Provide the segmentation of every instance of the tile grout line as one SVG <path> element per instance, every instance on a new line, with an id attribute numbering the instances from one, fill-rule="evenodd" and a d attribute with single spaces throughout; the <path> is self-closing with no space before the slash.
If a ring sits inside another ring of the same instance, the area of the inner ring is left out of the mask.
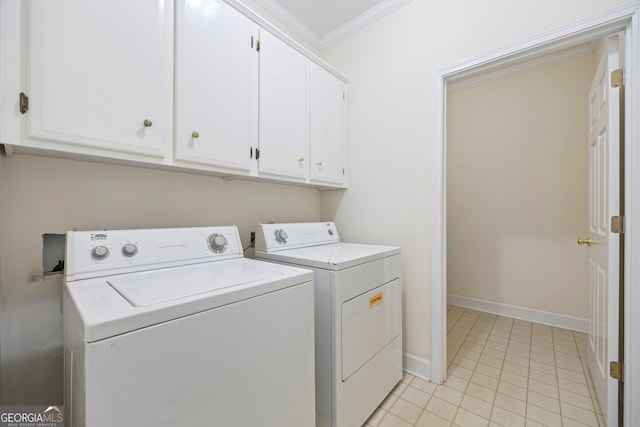
<path id="1" fill-rule="evenodd" d="M 558 400 L 560 419 L 562 425 L 563 420 L 562 411 L 563 413 L 560 397 L 560 387 L 558 377 L 559 379 L 558 371 L 558 367 L 556 349 L 556 340 L 555 329 L 556 328 L 552 327 L 552 342 L 553 346 L 554 364 L 554 368 L 556 379 L 556 384 L 558 395 Z"/>
<path id="2" fill-rule="evenodd" d="M 531 357 L 533 345 L 533 326 L 531 326 L 530 336 L 529 343 L 529 348 L 527 376 L 527 386 L 525 392 L 525 415 L 524 413 L 525 426 L 527 423 L 528 416 L 529 398 L 529 391 L 531 371 L 532 370 L 531 363 Z"/>
<path id="3" fill-rule="evenodd" d="M 488 336 L 485 340 L 483 348 L 483 352 L 481 352 L 481 358 L 487 343 L 496 324 L 497 320 L 499 316 L 495 315 L 492 322 L 491 329 Z M 489 413 L 488 421 L 491 423 L 491 417 L 493 413 L 493 410 L 495 406 L 495 401 L 497 394 L 497 388 L 496 390 L 491 403 L 491 410 Z M 477 368 L 480 361 L 478 360 L 474 368 L 472 375 L 476 373 Z M 500 374 L 502 374 L 502 369 L 504 365 L 504 358 L 501 366 L 501 370 Z M 468 383 L 471 384 L 471 378 Z M 498 378 L 498 386 L 500 380 Z M 506 356 L 506 351 L 505 354 Z M 468 389 L 468 384 L 467 387 Z"/>
<path id="4" fill-rule="evenodd" d="M 598 416 L 598 408 L 596 408 L 596 402 L 592 393 L 592 387 L 589 386 L 589 379 L 586 377 L 590 374 L 585 370 L 585 366 L 582 355 L 579 348 L 577 346 L 577 341 L 575 335 L 575 331 L 571 331 L 573 337 L 576 341 L 576 345 L 578 352 L 578 356 L 581 362 L 581 369 L 587 383 L 587 388 L 589 391 L 589 395 L 592 405 L 594 414 L 596 415 L 596 419 L 600 427 L 600 419 Z M 588 352 L 588 347 L 589 343 L 587 337 L 587 354 Z M 587 361 L 587 368 L 588 366 L 588 359 Z M 594 386 L 594 392 L 595 390 L 595 384 Z M 598 403 L 599 406 L 599 400 Z M 597 399 L 597 394 L 596 397 Z"/>
<path id="5" fill-rule="evenodd" d="M 491 421 L 495 407 L 495 401 L 498 393 L 497 388 L 494 395 L 490 413 L 489 414 L 489 422 L 492 422 Z M 501 369 L 500 374 L 498 380 L 498 385 L 497 387 L 499 387 L 500 381 L 502 376 L 502 372 L 504 367 L 504 358 L 501 365 Z M 493 333 L 493 329 L 497 320 L 497 316 L 492 327 L 491 333 L 492 331 Z M 507 339 L 507 347 L 508 349 L 508 345 L 509 339 Z M 510 330 L 509 334 L 509 338 L 510 338 L 511 330 Z M 505 359 L 506 357 L 506 348 L 505 350 Z"/>
<path id="6" fill-rule="evenodd" d="M 455 412 L 453 416 L 453 420 L 451 421 L 451 425 L 454 425 L 455 421 L 455 420 L 460 409 L 460 406 L 468 388 L 469 384 L 471 383 L 471 379 L 470 378 L 466 387 L 465 386 L 465 391 L 463 392 L 463 396 L 461 400 L 458 404 Z M 478 315 L 466 336 L 465 339 L 460 347 L 461 349 L 467 341 L 469 337 L 470 332 L 474 329 L 473 328 L 476 324 L 480 316 Z M 474 368 L 472 372 L 472 377 L 475 372 L 475 370 L 477 366 L 478 362 L 476 359 L 475 363 Z M 462 315 L 461 318 L 463 317 L 466 312 L 467 314 L 468 309 L 465 309 L 465 310 Z M 482 354 L 482 352 L 479 353 Z M 484 345 L 483 348 L 484 350 Z"/>

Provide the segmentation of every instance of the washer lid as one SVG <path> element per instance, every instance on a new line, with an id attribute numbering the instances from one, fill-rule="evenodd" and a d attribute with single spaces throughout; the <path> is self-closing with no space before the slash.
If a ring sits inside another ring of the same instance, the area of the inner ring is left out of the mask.
<path id="1" fill-rule="evenodd" d="M 178 268 L 147 272 L 121 277 L 110 278 L 106 282 L 133 306 L 140 307 L 163 303 L 186 297 L 258 281 L 274 280 L 285 275 L 281 270 L 260 268 L 245 263 L 229 262 L 216 268 L 212 268 L 207 265 L 188 269 Z"/>
<path id="2" fill-rule="evenodd" d="M 313 279 L 312 271 L 291 266 L 274 264 L 248 258 L 238 258 L 224 261 L 219 261 L 97 278 L 78 280 L 64 283 L 64 322 L 76 322 L 82 333 L 85 342 L 93 342 L 212 309 L 228 305 L 304 283 L 311 283 Z"/>
<path id="3" fill-rule="evenodd" d="M 278 252 L 264 252 L 256 251 L 256 258 L 271 260 L 304 266 L 332 270 L 340 270 L 352 267 L 361 264 L 400 253 L 400 248 L 396 247 L 346 243 L 334 243 L 324 245 L 288 250 L 282 250 Z"/>

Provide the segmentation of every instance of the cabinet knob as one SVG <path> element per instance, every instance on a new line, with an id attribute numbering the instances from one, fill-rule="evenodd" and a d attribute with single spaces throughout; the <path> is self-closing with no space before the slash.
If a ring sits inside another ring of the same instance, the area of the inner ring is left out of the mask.
<path id="1" fill-rule="evenodd" d="M 145 119 L 143 123 L 144 127 L 151 127 L 152 125 L 153 124 L 151 120 L 147 119 Z"/>
<path id="2" fill-rule="evenodd" d="M 195 139 L 199 138 L 199 133 L 197 131 L 193 131 L 191 135 L 193 139 Z"/>
<path id="3" fill-rule="evenodd" d="M 320 161 L 318 163 L 317 161 L 317 166 L 320 167 L 324 164 L 322 163 L 324 162 Z"/>
<path id="4" fill-rule="evenodd" d="M 298 162 L 303 162 L 304 161 L 304 157 L 300 157 L 298 160 Z"/>

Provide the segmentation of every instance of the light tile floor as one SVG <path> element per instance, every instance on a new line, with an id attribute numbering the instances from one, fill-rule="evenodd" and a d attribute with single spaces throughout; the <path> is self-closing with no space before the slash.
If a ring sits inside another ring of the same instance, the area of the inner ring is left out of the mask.
<path id="1" fill-rule="evenodd" d="M 407 374 L 364 425 L 367 427 L 401 427 L 452 426 L 469 427 L 482 426 L 527 427 L 550 426 L 605 426 L 586 363 L 587 336 L 581 333 L 480 312 L 449 305 L 448 310 L 447 381 L 441 386 Z"/>

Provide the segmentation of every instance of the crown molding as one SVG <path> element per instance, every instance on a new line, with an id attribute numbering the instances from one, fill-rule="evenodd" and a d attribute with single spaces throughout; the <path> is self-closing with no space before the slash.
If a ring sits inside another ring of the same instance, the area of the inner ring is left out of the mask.
<path id="1" fill-rule="evenodd" d="M 345 38 L 359 30 L 412 1 L 413 0 L 385 0 L 377 5 L 332 31 L 322 36 L 318 34 L 284 7 L 276 0 L 254 0 L 261 6 L 272 15 L 297 33 L 314 47 L 321 50 Z"/>
<path id="2" fill-rule="evenodd" d="M 322 41 L 319 35 L 282 5 L 276 0 L 255 0 L 255 2 L 261 6 L 276 18 L 292 29 L 313 46 L 317 48 L 321 45 Z"/>
<path id="3" fill-rule="evenodd" d="M 412 1 L 413 0 L 384 0 L 384 1 L 332 31 L 320 37 L 320 44 L 316 47 L 323 49 L 347 37 L 374 22 L 389 14 Z"/>

